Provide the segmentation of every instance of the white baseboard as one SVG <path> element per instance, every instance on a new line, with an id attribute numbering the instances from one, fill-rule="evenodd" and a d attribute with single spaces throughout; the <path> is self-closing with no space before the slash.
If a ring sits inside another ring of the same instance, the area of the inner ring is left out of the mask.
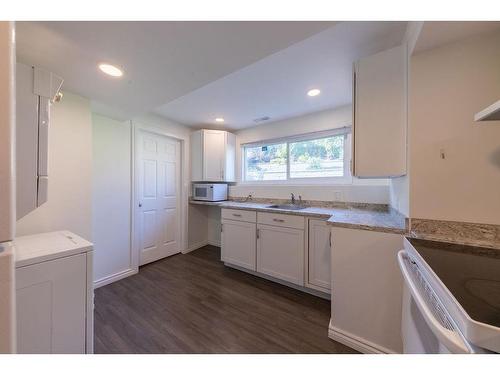
<path id="1" fill-rule="evenodd" d="M 210 245 L 218 247 L 221 247 L 221 243 L 219 242 L 214 241 L 210 240 L 209 241 L 208 239 L 207 244 Z"/>
<path id="2" fill-rule="evenodd" d="M 128 270 L 121 271 L 117 273 L 105 277 L 98 280 L 94 281 L 94 289 L 96 289 L 103 286 L 133 275 L 137 273 L 138 273 L 138 269 L 126 269 Z"/>
<path id="3" fill-rule="evenodd" d="M 395 354 L 395 352 L 387 348 L 381 346 L 352 334 L 342 330 L 334 327 L 330 319 L 328 337 L 333 340 L 341 343 L 364 354 Z"/>
<path id="4" fill-rule="evenodd" d="M 203 240 L 205 241 L 202 241 L 195 243 L 190 246 L 184 251 L 181 252 L 184 254 L 185 254 L 200 248 L 205 246 L 209 244 L 207 240 Z"/>

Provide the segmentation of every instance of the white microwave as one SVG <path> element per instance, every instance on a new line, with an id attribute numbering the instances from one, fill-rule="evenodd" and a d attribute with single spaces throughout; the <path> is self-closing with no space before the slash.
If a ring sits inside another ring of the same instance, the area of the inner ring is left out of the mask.
<path id="1" fill-rule="evenodd" d="M 227 184 L 213 184 L 193 183 L 192 197 L 194 200 L 207 201 L 222 201 L 227 200 Z"/>

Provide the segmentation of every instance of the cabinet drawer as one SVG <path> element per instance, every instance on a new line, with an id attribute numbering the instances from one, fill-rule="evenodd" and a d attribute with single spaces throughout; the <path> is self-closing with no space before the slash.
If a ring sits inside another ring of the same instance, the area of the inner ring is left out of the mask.
<path id="1" fill-rule="evenodd" d="M 259 212 L 257 215 L 257 223 L 264 224 L 276 226 L 300 229 L 304 230 L 305 225 L 305 221 L 304 217 L 292 215 L 271 213 L 263 213 Z"/>
<path id="2" fill-rule="evenodd" d="M 251 211 L 232 209 L 222 209 L 221 216 L 224 219 L 249 222 L 256 222 L 256 213 L 255 211 Z"/>

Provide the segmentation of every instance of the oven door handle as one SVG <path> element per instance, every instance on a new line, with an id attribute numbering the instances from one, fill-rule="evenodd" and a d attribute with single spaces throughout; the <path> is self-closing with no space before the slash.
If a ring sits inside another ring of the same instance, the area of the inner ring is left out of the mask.
<path id="1" fill-rule="evenodd" d="M 427 304 L 409 271 L 403 257 L 405 256 L 405 250 L 398 251 L 398 262 L 404 278 L 404 280 L 409 289 L 414 300 L 428 326 L 435 335 L 438 340 L 452 353 L 465 354 L 471 353 L 471 351 L 465 344 L 459 333 L 446 329 L 442 325 L 434 316 Z"/>

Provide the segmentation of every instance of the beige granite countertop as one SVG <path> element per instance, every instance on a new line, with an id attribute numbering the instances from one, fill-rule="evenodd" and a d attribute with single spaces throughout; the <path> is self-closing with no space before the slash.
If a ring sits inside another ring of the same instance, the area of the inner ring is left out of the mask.
<path id="1" fill-rule="evenodd" d="M 215 206 L 223 208 L 250 210 L 262 212 L 271 212 L 294 215 L 327 219 L 327 223 L 332 226 L 375 231 L 402 234 L 407 234 L 406 223 L 406 218 L 396 212 L 390 210 L 384 205 L 357 205 L 353 207 L 343 204 L 336 207 L 325 202 L 324 204 L 330 206 L 312 206 L 299 210 L 293 210 L 270 208 L 267 206 L 277 203 L 283 203 L 276 200 L 265 202 L 262 201 L 248 202 L 235 201 L 231 200 L 219 202 L 210 202 L 190 200 L 191 204 Z"/>

